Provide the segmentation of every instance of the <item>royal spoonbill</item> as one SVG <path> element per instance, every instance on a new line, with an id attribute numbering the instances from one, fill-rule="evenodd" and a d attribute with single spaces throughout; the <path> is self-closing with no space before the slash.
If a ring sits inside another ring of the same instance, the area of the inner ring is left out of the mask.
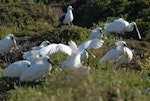
<path id="1" fill-rule="evenodd" d="M 65 14 L 66 15 L 61 18 L 62 19 L 64 24 L 68 24 L 69 25 L 74 24 L 72 22 L 74 18 L 73 15 L 73 11 L 72 13 L 73 7 L 72 6 L 68 6 L 67 9 L 67 13 Z"/>
<path id="2" fill-rule="evenodd" d="M 129 32 L 133 31 L 134 26 L 135 26 L 139 39 L 141 39 L 141 36 L 136 23 L 134 22 L 129 23 L 129 22 L 126 21 L 122 18 L 118 18 L 120 19 L 115 20 L 112 22 L 105 24 L 104 27 L 105 32 L 109 32 L 112 33 L 110 32 L 116 33 L 120 33 Z"/>
<path id="3" fill-rule="evenodd" d="M 71 52 L 73 53 L 69 56 L 67 58 L 62 64 L 62 67 L 74 68 L 78 68 L 82 67 L 81 58 L 80 60 L 81 54 L 85 49 L 93 48 L 96 49 L 101 47 L 102 46 L 104 41 L 100 39 L 92 39 L 94 40 L 89 40 L 83 43 L 79 46 L 78 46 L 77 50 Z"/>
<path id="4" fill-rule="evenodd" d="M 16 62 L 15 62 L 9 65 L 7 65 L 9 66 L 5 68 L 2 73 L 3 77 L 20 77 L 23 72 L 32 65 L 31 64 L 29 61 L 25 60 L 21 60 Z"/>
<path id="5" fill-rule="evenodd" d="M 9 53 L 14 46 L 15 46 L 17 50 L 18 48 L 18 46 L 17 45 L 13 34 L 8 34 L 4 39 L 0 40 L 0 54 L 4 55 L 5 57 L 5 61 L 6 63 L 10 62 L 10 61 L 7 56 L 6 54 Z"/>
<path id="6" fill-rule="evenodd" d="M 26 69 L 21 76 L 20 79 L 21 82 L 26 81 L 34 81 L 39 79 L 45 76 L 45 74 L 49 72 L 52 68 L 52 64 L 51 66 L 52 63 L 50 59 L 49 60 L 49 56 L 47 56 L 39 58 L 39 60 L 40 61 L 36 62 L 36 64 L 31 65 L 30 68 Z"/>
<path id="7" fill-rule="evenodd" d="M 100 64 L 102 64 L 106 62 L 119 62 L 121 64 L 126 63 L 130 63 L 133 57 L 133 53 L 132 52 L 127 46 L 126 42 L 124 41 L 118 41 L 114 44 L 117 46 L 116 48 L 109 51 L 99 60 Z"/>

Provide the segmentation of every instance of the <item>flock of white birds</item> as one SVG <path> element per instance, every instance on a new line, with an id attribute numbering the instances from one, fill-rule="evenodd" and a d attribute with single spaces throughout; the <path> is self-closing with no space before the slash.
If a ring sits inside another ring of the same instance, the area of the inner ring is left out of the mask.
<path id="1" fill-rule="evenodd" d="M 43 77 L 48 72 L 52 69 L 52 64 L 56 65 L 56 67 L 60 70 L 62 70 L 62 68 L 75 68 L 73 69 L 81 68 L 83 67 L 83 63 L 86 58 L 88 58 L 88 53 L 90 53 L 94 59 L 96 57 L 92 52 L 87 49 L 91 49 L 90 48 L 96 49 L 101 48 L 104 42 L 101 38 L 106 37 L 102 31 L 102 28 L 98 27 L 96 29 L 92 30 L 91 34 L 89 36 L 87 41 L 78 46 L 77 45 L 73 40 L 69 41 L 67 45 L 60 43 L 58 44 L 54 43 L 50 43 L 48 40 L 44 41 L 38 46 L 33 47 L 30 51 L 24 52 L 23 56 L 24 60 L 17 61 L 13 63 L 8 65 L 9 66 L 5 68 L 2 73 L 3 77 L 19 77 L 21 82 L 24 81 L 32 81 L 37 80 Z M 107 62 L 118 62 L 122 64 L 123 63 L 130 63 L 133 57 L 132 51 L 128 48 L 126 42 L 124 41 L 116 41 L 115 46 L 116 44 L 116 48 L 109 51 L 99 60 L 99 64 L 103 64 Z M 106 32 L 112 33 L 110 32 L 119 33 L 123 33 L 127 31 L 132 31 L 134 27 L 134 25 L 136 29 L 140 40 L 141 36 L 135 22 L 129 23 L 121 18 L 119 19 L 109 23 L 105 24 L 104 29 L 105 33 Z M 4 54 L 6 63 L 9 63 L 9 59 L 7 58 L 6 53 L 10 52 L 11 50 L 14 46 L 17 48 L 16 42 L 13 34 L 9 34 L 2 40 L 0 40 L 0 54 Z M 58 52 L 63 52 L 67 54 L 68 56 L 66 60 L 62 62 L 61 68 L 55 64 L 50 58 L 50 56 Z M 73 20 L 72 6 L 67 7 L 67 12 L 63 21 L 63 23 L 71 24 Z"/>

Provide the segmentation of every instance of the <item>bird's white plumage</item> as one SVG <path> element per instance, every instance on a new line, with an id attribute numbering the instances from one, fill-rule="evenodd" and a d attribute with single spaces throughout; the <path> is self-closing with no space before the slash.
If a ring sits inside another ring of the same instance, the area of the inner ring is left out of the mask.
<path id="1" fill-rule="evenodd" d="M 40 54 L 40 50 L 33 50 L 29 51 L 23 53 L 23 58 L 26 59 L 30 56 L 35 55 L 39 55 Z"/>
<path id="2" fill-rule="evenodd" d="M 14 35 L 12 34 L 8 34 L 10 35 L 7 35 L 4 39 L 0 40 L 0 54 L 4 54 L 9 52 L 12 48 L 12 47 L 16 46 L 17 49 L 17 47 L 16 42 L 14 38 Z"/>
<path id="3" fill-rule="evenodd" d="M 74 41 L 70 40 L 68 43 L 70 47 L 72 50 L 72 51 L 76 51 L 78 49 L 77 45 Z"/>
<path id="4" fill-rule="evenodd" d="M 95 49 L 99 48 L 103 45 L 104 41 L 100 39 L 96 39 L 98 38 L 91 40 L 89 40 L 83 43 L 79 46 L 78 45 L 78 50 L 82 50 L 90 48 L 94 48 Z"/>
<path id="5" fill-rule="evenodd" d="M 67 56 L 69 57 L 62 63 L 62 67 L 75 68 L 77 68 L 82 67 L 81 58 L 80 60 L 81 54 L 85 49 L 92 48 L 97 49 L 95 48 L 100 48 L 103 44 L 104 41 L 99 39 L 95 39 L 93 40 L 89 40 L 83 43 L 79 46 L 77 50 L 72 52 L 71 56 Z"/>
<path id="6" fill-rule="evenodd" d="M 114 44 L 117 46 L 116 48 L 109 51 L 99 60 L 100 64 L 102 64 L 106 62 L 115 62 L 124 63 L 128 63 L 132 60 L 133 56 L 132 51 L 128 48 L 126 46 L 126 42 L 124 41 L 118 41 Z"/>
<path id="7" fill-rule="evenodd" d="M 100 62 L 101 64 L 107 62 L 112 61 L 110 62 L 114 62 L 118 61 L 121 56 L 122 56 L 123 52 L 121 49 L 113 49 L 111 50 L 104 55 L 100 60 Z"/>
<path id="8" fill-rule="evenodd" d="M 130 23 L 126 21 L 122 18 L 115 20 L 112 22 L 105 24 L 104 27 L 105 32 L 109 32 L 112 33 L 110 32 L 119 33 L 129 32 L 133 31 L 134 25 L 138 34 L 139 39 L 141 39 L 141 35 L 140 34 L 137 26 L 135 22 L 132 22 Z"/>
<path id="9" fill-rule="evenodd" d="M 25 60 L 21 60 L 16 62 L 15 62 L 11 64 L 3 70 L 2 75 L 3 73 L 3 77 L 20 77 L 23 72 L 32 65 L 31 64 L 29 61 Z"/>
<path id="10" fill-rule="evenodd" d="M 30 61 L 30 62 L 32 65 L 36 63 L 36 62 L 40 57 L 40 55 L 36 54 L 38 55 L 32 55 L 27 57 L 26 60 Z"/>
<path id="11" fill-rule="evenodd" d="M 69 55 L 71 55 L 72 51 L 72 50 L 68 45 L 62 44 L 61 43 L 57 44 L 53 43 L 54 44 L 51 44 L 45 47 L 40 50 L 40 54 L 41 56 L 45 56 L 48 55 L 49 56 L 55 53 L 59 52 L 63 52 Z"/>
<path id="12" fill-rule="evenodd" d="M 93 30 L 92 31 L 89 36 L 88 39 L 91 40 L 97 38 L 102 38 L 103 37 L 102 28 L 98 27 Z"/>
<path id="13" fill-rule="evenodd" d="M 77 51 L 78 48 L 76 43 L 75 42 L 71 40 L 71 41 L 68 42 L 68 43 L 72 50 L 72 54 Z M 88 52 L 85 50 L 81 53 L 80 58 L 81 62 L 83 63 L 84 60 L 88 58 Z"/>
<path id="14" fill-rule="evenodd" d="M 32 55 L 39 55 L 40 54 L 40 50 L 45 47 L 49 45 L 50 44 L 49 41 L 45 40 L 47 41 L 43 41 L 39 46 L 31 47 L 33 48 L 29 51 L 24 52 L 23 54 L 23 58 L 26 59 L 29 57 L 33 57 L 31 56 L 35 57 Z"/>
<path id="15" fill-rule="evenodd" d="M 32 81 L 37 80 L 43 77 L 43 75 L 44 77 L 46 73 L 51 70 L 52 67 L 50 63 L 49 62 L 49 58 L 50 57 L 47 56 L 39 58 L 39 61 L 35 63 L 37 64 L 35 64 L 31 65 L 30 68 L 26 69 L 23 73 L 20 78 L 20 81 Z"/>
<path id="16" fill-rule="evenodd" d="M 67 8 L 67 12 L 64 19 L 63 18 L 63 23 L 67 24 L 71 25 L 70 24 L 73 20 L 74 19 L 72 11 L 72 8 L 73 10 L 72 6 L 68 6 Z"/>
<path id="17" fill-rule="evenodd" d="M 5 57 L 5 61 L 6 63 L 10 62 L 9 58 L 7 57 L 7 53 L 11 51 L 13 48 L 15 46 L 17 50 L 19 49 L 17 45 L 13 34 L 8 34 L 4 39 L 0 40 L 0 54 L 4 55 Z"/>
<path id="18" fill-rule="evenodd" d="M 32 47 L 31 51 L 32 50 L 39 50 L 44 47 L 50 44 L 51 43 L 47 40 L 45 41 L 44 41 L 38 46 Z"/>
<path id="19" fill-rule="evenodd" d="M 133 53 L 132 52 L 129 48 L 125 47 L 124 48 L 124 53 L 122 57 L 121 57 L 119 61 L 121 62 L 119 63 L 130 63 L 133 57 Z"/>

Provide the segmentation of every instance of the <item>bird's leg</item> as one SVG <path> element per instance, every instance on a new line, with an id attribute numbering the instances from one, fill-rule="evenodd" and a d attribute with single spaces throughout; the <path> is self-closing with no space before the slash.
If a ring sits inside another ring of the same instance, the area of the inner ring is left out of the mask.
<path id="1" fill-rule="evenodd" d="M 70 23 L 67 24 L 70 26 Z"/>
<path id="2" fill-rule="evenodd" d="M 18 81 L 19 87 L 22 87 L 20 80 Z"/>
<path id="3" fill-rule="evenodd" d="M 7 58 L 7 54 L 4 55 L 6 64 L 8 64 Z"/>
<path id="4" fill-rule="evenodd" d="M 71 26 L 73 26 L 73 22 L 71 22 Z"/>
<path id="5" fill-rule="evenodd" d="M 8 58 L 8 63 L 11 64 L 10 57 L 8 55 L 7 60 Z"/>

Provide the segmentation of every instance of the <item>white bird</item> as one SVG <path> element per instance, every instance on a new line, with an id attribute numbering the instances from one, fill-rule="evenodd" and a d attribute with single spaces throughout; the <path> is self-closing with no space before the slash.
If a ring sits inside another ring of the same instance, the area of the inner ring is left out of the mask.
<path id="1" fill-rule="evenodd" d="M 21 60 L 16 62 L 15 62 L 11 64 L 7 67 L 4 69 L 2 73 L 3 77 L 20 77 L 23 72 L 32 65 L 31 64 L 29 61 L 25 60 Z"/>
<path id="2" fill-rule="evenodd" d="M 44 47 L 48 46 L 50 43 L 47 39 L 46 41 L 44 41 L 38 46 L 32 47 L 31 51 L 32 50 L 39 50 Z"/>
<path id="3" fill-rule="evenodd" d="M 13 34 L 9 34 L 2 40 L 0 40 L 0 54 L 4 55 L 5 56 L 5 60 L 7 64 L 9 60 L 10 62 L 9 58 L 8 60 L 6 54 L 11 51 L 11 50 L 14 46 L 18 49 L 15 39 Z"/>
<path id="4" fill-rule="evenodd" d="M 135 26 L 139 39 L 141 39 L 141 36 L 137 26 L 135 22 L 132 22 L 130 23 L 126 21 L 122 18 L 115 20 L 112 22 L 105 24 L 104 28 L 105 32 L 109 32 L 112 33 L 110 32 L 119 33 L 129 32 L 133 31 L 134 26 Z"/>
<path id="5" fill-rule="evenodd" d="M 80 60 L 81 54 L 85 49 L 92 48 L 96 49 L 101 47 L 102 46 L 104 41 L 100 39 L 95 39 L 93 40 L 89 40 L 83 43 L 79 46 L 78 45 L 78 49 L 74 51 L 71 52 L 73 53 L 69 56 L 68 57 L 62 64 L 62 67 L 74 68 L 78 68 L 82 67 L 81 58 Z"/>
<path id="6" fill-rule="evenodd" d="M 73 10 L 72 6 L 68 6 L 67 9 L 67 13 L 66 13 L 64 18 L 63 21 L 64 24 L 68 24 L 68 25 L 72 24 L 73 19 L 74 19 L 72 11 Z"/>
<path id="7" fill-rule="evenodd" d="M 133 53 L 132 52 L 127 46 L 126 42 L 124 41 L 118 41 L 115 43 L 117 47 L 116 48 L 109 51 L 99 60 L 100 64 L 102 64 L 108 62 L 119 62 L 121 64 L 126 63 L 130 63 L 133 57 Z"/>
<path id="8" fill-rule="evenodd" d="M 97 38 L 101 38 L 105 35 L 102 33 L 102 28 L 98 27 L 94 29 L 93 29 L 91 33 L 88 38 L 90 40 Z"/>
<path id="9" fill-rule="evenodd" d="M 26 59 L 29 57 L 32 57 L 32 55 L 39 55 L 39 51 L 43 48 L 49 45 L 50 43 L 50 42 L 46 40 L 47 41 L 43 41 L 39 46 L 31 47 L 33 48 L 29 51 L 23 53 L 23 58 Z"/>
<path id="10" fill-rule="evenodd" d="M 34 81 L 39 79 L 45 76 L 47 72 L 48 73 L 52 68 L 51 62 L 52 63 L 49 58 L 50 57 L 46 56 L 44 57 L 40 57 L 38 61 L 37 63 L 36 61 L 36 64 L 31 65 L 30 68 L 26 69 L 21 76 L 20 79 L 21 83 L 23 81 Z"/>
<path id="11" fill-rule="evenodd" d="M 89 52 L 91 56 L 92 55 L 93 58 L 97 58 L 96 57 L 92 52 L 87 49 L 86 49 L 81 53 L 80 57 L 81 63 L 85 62 L 83 61 L 87 59 L 89 55 L 88 54 Z M 78 50 L 77 44 L 73 41 L 72 40 L 68 42 L 69 45 L 72 50 L 72 53 Z"/>

